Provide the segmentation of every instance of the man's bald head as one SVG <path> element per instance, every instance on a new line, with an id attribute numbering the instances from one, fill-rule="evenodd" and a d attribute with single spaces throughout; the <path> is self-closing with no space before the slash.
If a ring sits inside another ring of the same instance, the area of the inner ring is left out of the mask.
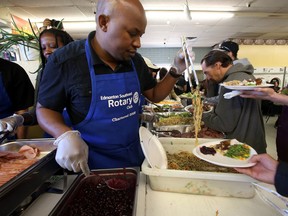
<path id="1" fill-rule="evenodd" d="M 96 23 L 99 17 L 99 16 L 103 14 L 107 16 L 111 16 L 115 14 L 116 13 L 117 14 L 122 11 L 124 12 L 125 11 L 130 10 L 137 11 L 141 14 L 145 14 L 145 11 L 140 1 L 138 0 L 99 0 L 97 5 L 96 12 Z M 120 8 L 120 9 L 118 8 L 119 6 Z"/>

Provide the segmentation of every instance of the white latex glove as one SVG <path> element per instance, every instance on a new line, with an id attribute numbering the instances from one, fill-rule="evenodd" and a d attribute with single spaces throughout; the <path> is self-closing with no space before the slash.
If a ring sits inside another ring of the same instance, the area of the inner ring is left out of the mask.
<path id="1" fill-rule="evenodd" d="M 67 169 L 71 171 L 78 172 L 82 170 L 85 175 L 89 175 L 90 171 L 89 172 L 88 161 L 88 147 L 81 137 L 81 135 L 79 131 L 78 131 L 72 130 L 74 131 L 68 131 L 64 133 L 55 140 L 54 143 L 57 147 L 56 157 L 55 158 L 58 164 L 63 168 Z"/>
<path id="2" fill-rule="evenodd" d="M 174 59 L 173 65 L 176 69 L 177 67 L 177 74 L 182 75 L 185 70 L 187 67 L 185 62 L 185 58 L 183 50 L 182 49 L 178 51 Z M 188 67 L 190 64 L 190 62 L 189 57 L 194 63 L 195 59 L 195 52 L 192 51 L 192 47 L 191 50 L 187 49 L 187 53 Z"/>
<path id="3" fill-rule="evenodd" d="M 6 118 L 1 119 L 0 122 L 0 131 L 2 132 L 6 131 L 10 131 L 11 133 L 15 133 L 15 131 L 18 127 L 23 125 L 24 119 L 21 115 L 15 114 Z"/>

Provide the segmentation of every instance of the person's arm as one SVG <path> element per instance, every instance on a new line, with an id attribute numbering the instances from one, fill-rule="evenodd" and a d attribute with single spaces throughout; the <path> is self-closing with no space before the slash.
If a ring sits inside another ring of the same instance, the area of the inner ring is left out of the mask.
<path id="1" fill-rule="evenodd" d="M 244 98 L 251 98 L 256 99 L 269 100 L 275 103 L 284 105 L 288 105 L 288 96 L 280 94 L 274 91 L 274 89 L 270 88 L 256 88 L 255 90 L 251 91 L 242 91 L 242 93 L 240 96 Z"/>
<path id="2" fill-rule="evenodd" d="M 275 177 L 275 187 L 278 193 L 280 193 L 282 195 L 287 197 L 288 195 L 288 188 L 287 184 L 288 180 L 288 163 L 284 162 L 279 162 L 279 165 L 278 165 Z"/>
<path id="3" fill-rule="evenodd" d="M 277 161 L 267 154 L 258 154 L 260 155 L 255 155 L 251 158 L 249 162 L 254 163 L 256 163 L 256 165 L 246 168 L 234 168 L 239 172 L 248 175 L 255 179 L 262 181 L 266 183 L 274 184 L 276 172 L 278 165 L 278 161 Z"/>
<path id="4" fill-rule="evenodd" d="M 173 66 L 169 70 L 168 74 L 159 82 L 157 84 L 154 88 L 144 91 L 144 96 L 150 100 L 151 101 L 155 103 L 159 102 L 165 99 L 170 93 L 178 79 L 183 73 L 186 68 L 186 66 L 182 49 L 180 50 L 179 50 L 174 59 Z"/>
<path id="5" fill-rule="evenodd" d="M 88 146 L 82 138 L 80 132 L 76 130 L 73 130 L 65 124 L 61 113 L 52 110 L 44 107 L 39 103 L 37 103 L 36 111 L 38 123 L 39 123 L 40 127 L 50 134 L 54 137 L 57 138 L 54 143 L 57 147 L 55 159 L 62 168 L 67 169 L 71 171 L 78 172 L 82 170 L 85 175 L 89 175 L 88 158 Z"/>
<path id="6" fill-rule="evenodd" d="M 165 99 L 170 93 L 174 86 L 177 80 L 177 78 L 175 78 L 168 73 L 161 81 L 159 81 L 155 87 L 151 89 L 144 91 L 143 93 L 146 98 L 152 102 L 156 103 L 161 101 Z"/>
<path id="7" fill-rule="evenodd" d="M 39 103 L 37 103 L 36 111 L 37 121 L 41 128 L 49 134 L 56 138 L 60 136 L 62 134 L 72 129 L 65 124 L 63 117 L 61 113 L 44 107 Z"/>
<path id="8" fill-rule="evenodd" d="M 20 126 L 16 129 L 17 139 L 23 139 L 27 138 L 28 131 L 28 127 L 22 125 Z M 28 112 L 28 109 L 24 110 L 20 110 L 15 113 L 19 115 L 20 115 L 26 112 Z"/>
<path id="9" fill-rule="evenodd" d="M 185 93 L 187 90 L 187 85 L 185 80 L 185 85 L 183 87 L 183 92 Z"/>

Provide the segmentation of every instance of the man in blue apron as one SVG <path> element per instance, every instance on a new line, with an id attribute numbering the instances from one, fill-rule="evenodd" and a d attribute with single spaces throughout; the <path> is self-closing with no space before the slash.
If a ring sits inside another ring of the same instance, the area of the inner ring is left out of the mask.
<path id="1" fill-rule="evenodd" d="M 37 109 L 37 118 L 40 125 L 45 131 L 57 138 L 54 144 L 58 146 L 56 156 L 56 160 L 62 168 L 66 168 L 75 172 L 88 170 L 87 161 L 91 169 L 100 168 L 114 168 L 140 166 L 144 158 L 138 136 L 139 122 L 140 98 L 142 94 L 152 102 L 158 102 L 162 100 L 169 94 L 175 83 L 185 69 L 185 63 L 178 53 L 174 61 L 174 66 L 160 84 L 149 73 L 148 68 L 143 59 L 136 51 L 141 47 L 140 38 L 144 33 L 147 23 L 144 9 L 139 0 L 98 0 L 96 17 L 98 30 L 90 33 L 87 40 L 76 41 L 55 52 L 46 66 L 43 78 L 40 85 Z M 61 113 L 65 106 L 73 125 L 73 130 L 64 124 Z"/>
<path id="2" fill-rule="evenodd" d="M 0 58 L 0 119 L 6 118 L 12 115 L 17 112 L 19 113 L 24 112 L 31 106 L 33 105 L 34 93 L 34 88 L 27 74 L 23 68 L 17 64 Z M 8 130 L 12 132 L 15 129 L 8 125 L 4 121 L 3 125 L 0 121 L 0 132 Z M 18 128 L 21 129 L 17 131 L 18 138 L 25 138 L 25 128 Z M 19 121 L 19 118 L 13 117 L 15 122 Z M 20 122 L 22 119 L 20 117 Z"/>

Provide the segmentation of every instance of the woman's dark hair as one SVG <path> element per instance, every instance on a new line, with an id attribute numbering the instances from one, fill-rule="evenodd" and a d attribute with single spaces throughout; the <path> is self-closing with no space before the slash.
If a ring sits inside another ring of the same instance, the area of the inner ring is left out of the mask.
<path id="1" fill-rule="evenodd" d="M 207 67 L 213 65 L 218 62 L 221 62 L 221 66 L 225 68 L 234 63 L 230 56 L 225 53 L 224 51 L 217 50 L 213 50 L 206 54 L 201 61 L 201 65 L 205 60 L 205 63 Z"/>
<path id="2" fill-rule="evenodd" d="M 58 49 L 58 40 L 60 39 L 63 44 L 66 45 L 69 43 L 74 41 L 72 37 L 65 31 L 58 29 L 54 28 L 50 28 L 42 31 L 39 36 L 39 40 L 40 54 L 43 70 L 47 61 L 44 55 L 43 56 L 43 52 L 41 44 L 41 39 L 42 35 L 46 34 L 47 33 L 53 34 L 55 36 L 56 46 Z"/>

